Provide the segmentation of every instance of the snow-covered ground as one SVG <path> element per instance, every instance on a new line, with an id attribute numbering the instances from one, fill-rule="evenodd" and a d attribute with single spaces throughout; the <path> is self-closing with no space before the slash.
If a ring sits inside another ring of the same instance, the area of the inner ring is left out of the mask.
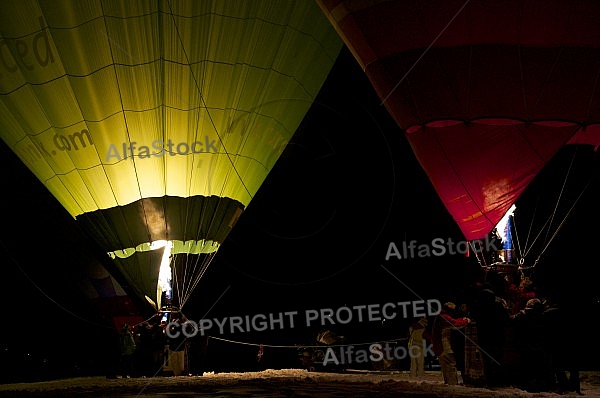
<path id="1" fill-rule="evenodd" d="M 376 397 L 380 398 L 389 397 L 417 396 L 422 397 L 559 397 L 554 392 L 530 393 L 514 388 L 489 389 L 464 386 L 448 386 L 443 384 L 440 371 L 431 371 L 421 378 L 411 378 L 407 372 L 385 372 L 349 371 L 342 373 L 309 372 L 302 369 L 285 369 L 256 372 L 232 373 L 209 373 L 198 376 L 117 379 L 108 379 L 101 377 L 75 378 L 43 382 L 0 385 L 0 397 L 118 397 L 122 398 L 179 396 L 236 397 Z M 585 397 L 600 397 L 600 372 L 581 372 L 582 390 Z M 565 396 L 577 396 L 574 392 Z"/>

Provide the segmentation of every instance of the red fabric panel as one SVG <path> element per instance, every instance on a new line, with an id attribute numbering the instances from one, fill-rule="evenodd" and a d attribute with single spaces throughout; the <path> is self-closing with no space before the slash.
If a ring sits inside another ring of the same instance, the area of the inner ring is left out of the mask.
<path id="1" fill-rule="evenodd" d="M 550 127 L 533 124 L 489 125 L 474 123 L 461 123 L 443 127 L 425 127 L 412 134 L 408 134 L 408 138 L 419 161 L 424 167 L 440 198 L 462 230 L 467 240 L 480 239 L 490 232 L 527 186 L 548 161 L 573 134 L 578 126 Z"/>
<path id="2" fill-rule="evenodd" d="M 371 63 L 366 72 L 379 96 L 400 127 L 404 128 L 437 120 L 471 120 L 481 118 L 506 118 L 527 121 L 566 121 L 582 124 L 600 123 L 600 102 L 597 94 L 600 65 L 600 48 L 527 49 L 495 45 L 486 47 L 465 47 L 450 49 L 431 49 L 419 60 L 422 52 L 416 51 Z"/>
<path id="3" fill-rule="evenodd" d="M 583 144 L 592 145 L 597 148 L 600 147 L 600 125 L 596 124 L 590 126 L 585 129 L 583 129 L 576 134 L 569 140 L 568 144 Z"/>
<path id="4" fill-rule="evenodd" d="M 577 1 L 567 0 L 540 0 L 534 1 L 512 0 L 479 0 L 407 1 L 337 1 L 317 0 L 323 9 L 328 10 L 330 19 L 341 28 L 344 38 L 361 34 L 380 59 L 408 50 L 425 49 L 431 46 L 448 48 L 469 45 L 496 44 L 516 44 L 533 47 L 581 46 L 590 47 L 597 45 L 600 40 L 597 18 L 600 13 L 600 3 L 594 0 Z M 348 41 L 350 47 L 355 43 Z M 355 22 L 346 24 L 351 19 Z"/>

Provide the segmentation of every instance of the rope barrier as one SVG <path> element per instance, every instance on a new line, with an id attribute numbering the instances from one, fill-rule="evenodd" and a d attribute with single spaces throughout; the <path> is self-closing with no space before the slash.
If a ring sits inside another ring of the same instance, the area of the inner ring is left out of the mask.
<path id="1" fill-rule="evenodd" d="M 361 345 L 370 345 L 382 343 L 388 343 L 401 341 L 409 339 L 405 338 L 386 340 L 381 340 L 373 342 L 346 344 L 317 345 L 274 345 L 255 343 L 251 343 L 221 338 L 212 336 L 207 336 L 211 339 L 219 340 L 225 342 L 236 344 L 252 346 L 260 347 L 281 348 L 313 348 L 336 347 L 358 346 Z"/>

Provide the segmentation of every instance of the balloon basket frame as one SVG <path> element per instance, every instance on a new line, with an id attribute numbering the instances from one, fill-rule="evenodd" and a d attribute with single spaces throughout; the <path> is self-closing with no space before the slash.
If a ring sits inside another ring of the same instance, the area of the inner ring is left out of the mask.
<path id="1" fill-rule="evenodd" d="M 162 306 L 158 312 L 163 313 L 180 313 L 181 311 L 179 307 L 175 306 Z"/>

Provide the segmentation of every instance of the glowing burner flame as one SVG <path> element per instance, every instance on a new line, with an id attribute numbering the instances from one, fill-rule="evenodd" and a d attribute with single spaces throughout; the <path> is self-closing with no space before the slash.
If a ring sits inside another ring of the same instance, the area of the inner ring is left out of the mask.
<path id="1" fill-rule="evenodd" d="M 502 241 L 503 249 L 500 254 L 501 260 L 505 262 L 510 262 L 512 259 L 512 253 L 513 245 L 512 241 L 511 222 L 511 217 L 516 209 L 516 206 L 513 204 L 506 213 L 496 226 L 496 230 L 498 234 Z"/>
<path id="2" fill-rule="evenodd" d="M 173 241 L 158 240 L 151 243 L 149 249 L 154 250 L 165 247 L 161 261 L 158 280 L 157 291 L 157 298 L 159 307 L 162 305 L 161 300 L 163 292 L 166 298 L 170 300 L 172 297 L 172 270 L 170 264 L 171 251 L 173 246 Z"/>

